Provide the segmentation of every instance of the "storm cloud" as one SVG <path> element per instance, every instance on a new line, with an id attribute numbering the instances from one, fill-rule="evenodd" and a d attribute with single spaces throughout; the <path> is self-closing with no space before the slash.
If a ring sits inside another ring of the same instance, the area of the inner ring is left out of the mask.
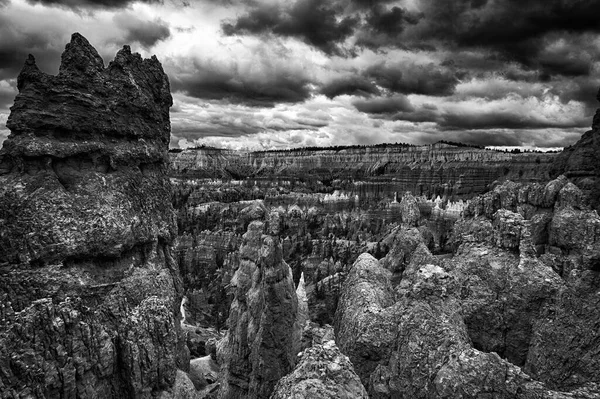
<path id="1" fill-rule="evenodd" d="M 82 32 L 108 62 L 124 43 L 147 58 L 155 53 L 167 72 L 176 101 L 171 113 L 174 142 L 193 143 L 197 140 L 214 145 L 244 148 L 264 148 L 307 145 L 372 144 L 386 141 L 419 144 L 441 140 L 462 141 L 477 145 L 536 146 L 552 147 L 572 144 L 589 125 L 598 105 L 596 97 L 600 83 L 600 26 L 597 22 L 600 2 L 589 0 L 530 0 L 519 2 L 512 0 L 265 0 L 140 1 L 122 0 L 0 0 L 0 121 L 5 121 L 16 90 L 13 84 L 29 52 L 34 55 L 41 70 L 56 74 L 64 46 L 73 31 Z M 0 137 L 6 136 L 6 129 L 0 128 Z"/>
<path id="2" fill-rule="evenodd" d="M 358 24 L 359 20 L 351 16 L 339 18 L 335 7 L 330 7 L 323 0 L 298 0 L 290 7 L 268 4 L 260 5 L 248 13 L 231 22 L 224 22 L 221 27 L 226 35 L 247 34 L 258 34 L 271 33 L 277 35 L 298 38 L 328 54 L 342 54 L 343 50 L 340 46 L 354 31 Z"/>
<path id="3" fill-rule="evenodd" d="M 366 70 L 365 75 L 374 80 L 377 84 L 394 92 L 408 94 L 420 94 L 438 96 L 443 96 L 452 94 L 456 85 L 459 81 L 457 73 L 441 65 L 436 65 L 432 63 L 424 64 L 419 64 L 407 62 L 397 63 L 385 61 L 378 64 L 373 65 Z"/>
<path id="4" fill-rule="evenodd" d="M 114 20 L 117 25 L 126 32 L 124 39 L 127 42 L 137 42 L 147 48 L 151 47 L 160 41 L 166 40 L 171 35 L 170 30 L 163 20 L 157 19 L 151 21 L 147 21 L 137 18 L 134 14 L 116 14 Z"/>
<path id="5" fill-rule="evenodd" d="M 398 95 L 391 97 L 356 100 L 353 104 L 359 111 L 372 114 L 388 114 L 400 112 L 410 112 L 414 111 L 414 108 L 408 99 L 402 95 Z"/>
<path id="6" fill-rule="evenodd" d="M 51 6 L 63 7 L 73 9 L 113 9 L 124 8 L 135 2 L 140 2 L 150 4 L 163 2 L 160 0 L 90 0 L 27 0 L 32 4 L 39 4 Z"/>

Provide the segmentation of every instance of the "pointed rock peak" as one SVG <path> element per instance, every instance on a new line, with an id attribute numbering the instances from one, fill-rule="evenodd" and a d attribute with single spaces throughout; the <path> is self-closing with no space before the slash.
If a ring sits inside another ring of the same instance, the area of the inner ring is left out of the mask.
<path id="1" fill-rule="evenodd" d="M 39 79 L 35 77 L 38 77 L 41 72 L 37 66 L 35 59 L 33 55 L 29 54 L 27 59 L 18 77 L 17 82 L 17 87 L 20 92 L 23 89 L 27 83 Z"/>
<path id="2" fill-rule="evenodd" d="M 122 49 L 118 51 L 115 58 L 113 62 L 114 62 L 120 65 L 124 65 L 128 64 L 132 62 L 132 60 L 136 59 L 139 61 L 143 60 L 142 59 L 139 53 L 132 53 L 129 45 L 124 45 Z"/>
<path id="3" fill-rule="evenodd" d="M 36 65 L 35 57 L 31 54 L 29 54 L 27 60 L 25 62 L 25 66 L 29 66 Z"/>
<path id="4" fill-rule="evenodd" d="M 104 68 L 104 62 L 94 47 L 89 43 L 85 37 L 78 33 L 74 33 L 71 38 L 71 42 L 67 44 L 61 58 L 61 64 L 59 70 L 59 74 L 70 74 L 74 73 L 79 74 L 92 75 L 102 71 Z"/>

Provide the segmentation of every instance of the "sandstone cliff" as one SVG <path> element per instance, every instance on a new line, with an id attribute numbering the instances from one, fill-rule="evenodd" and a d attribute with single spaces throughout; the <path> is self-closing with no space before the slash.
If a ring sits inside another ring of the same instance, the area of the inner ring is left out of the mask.
<path id="1" fill-rule="evenodd" d="M 162 392 L 167 395 L 178 377 L 177 366 L 188 367 L 178 321 L 181 283 L 171 247 L 176 231 L 174 213 L 170 203 L 171 189 L 166 173 L 168 144 L 170 133 L 169 108 L 172 103 L 167 76 L 156 58 L 143 59 L 126 45 L 106 67 L 96 51 L 83 36 L 75 33 L 64 51 L 58 76 L 50 76 L 38 69 L 30 55 L 18 78 L 19 92 L 7 123 L 11 133 L 0 153 L 0 295 L 4 299 L 4 316 L 0 322 L 0 389 L 3 397 L 149 397 Z"/>

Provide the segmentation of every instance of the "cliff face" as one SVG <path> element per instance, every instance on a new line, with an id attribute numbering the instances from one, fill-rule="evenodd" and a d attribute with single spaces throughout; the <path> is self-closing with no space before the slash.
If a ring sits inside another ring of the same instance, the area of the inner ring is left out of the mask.
<path id="1" fill-rule="evenodd" d="M 170 200 L 171 187 L 166 174 L 167 152 L 170 132 L 169 109 L 172 103 L 168 79 L 157 59 L 143 59 L 125 46 L 107 67 L 85 38 L 76 33 L 65 48 L 58 76 L 49 76 L 38 69 L 31 55 L 18 78 L 19 92 L 7 123 L 12 132 L 0 153 L 0 295 L 3 305 L 0 327 L 0 390 L 9 397 L 27 396 L 36 397 L 147 397 L 170 388 L 176 380 L 176 366 L 186 367 L 178 320 L 181 284 L 171 247 L 177 228 Z"/>
<path id="2" fill-rule="evenodd" d="M 192 149 L 170 154 L 172 176 L 216 178 L 254 178 L 259 180 L 265 178 L 278 180 L 298 179 L 324 182 L 361 196 L 393 196 L 395 192 L 409 191 L 414 194 L 430 196 L 439 195 L 452 195 L 468 197 L 482 193 L 493 181 L 501 179 L 544 180 L 547 176 L 554 154 L 511 154 L 438 143 L 434 145 L 417 147 L 391 146 L 384 148 L 354 148 L 339 150 L 323 150 L 256 152 L 239 152 L 215 149 Z"/>

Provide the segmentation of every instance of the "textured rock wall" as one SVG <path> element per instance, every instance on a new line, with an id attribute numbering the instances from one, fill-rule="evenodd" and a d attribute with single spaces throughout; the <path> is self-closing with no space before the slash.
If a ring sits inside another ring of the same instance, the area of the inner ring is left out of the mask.
<path id="1" fill-rule="evenodd" d="M 4 301 L 4 317 L 0 322 L 0 390 L 4 397 L 149 397 L 169 388 L 175 383 L 177 366 L 186 368 L 186 357 L 178 321 L 181 284 L 171 245 L 176 233 L 174 213 L 170 203 L 171 187 L 166 174 L 168 144 L 170 133 L 169 108 L 172 103 L 167 76 L 156 58 L 144 59 L 124 46 L 106 68 L 95 49 L 80 34 L 74 34 L 63 55 L 58 76 L 49 76 L 38 69 L 31 55 L 17 79 L 19 92 L 7 123 L 11 133 L 0 152 L 0 294 Z"/>
<path id="2" fill-rule="evenodd" d="M 600 218 L 595 210 L 591 209 L 588 196 L 563 175 L 545 185 L 506 183 L 473 200 L 467 210 L 465 219 L 458 222 L 455 228 L 453 241 L 458 245 L 455 258 L 446 265 L 453 270 L 462 287 L 461 296 L 465 321 L 474 344 L 482 350 L 494 351 L 523 368 L 528 374 L 555 389 L 575 389 L 590 383 L 600 383 L 597 355 L 600 351 L 598 300 L 600 289 Z"/>
<path id="3" fill-rule="evenodd" d="M 223 343 L 225 356 L 220 362 L 222 370 L 221 383 L 219 398 L 268 398 L 279 379 L 292 370 L 295 364 L 296 356 L 294 352 L 294 328 L 297 323 L 298 302 L 290 268 L 282 259 L 282 249 L 278 239 L 265 234 L 264 222 L 254 221 L 248 227 L 248 231 L 243 237 L 243 243 L 240 249 L 240 264 L 231 282 L 234 294 L 228 321 L 229 329 Z"/>

